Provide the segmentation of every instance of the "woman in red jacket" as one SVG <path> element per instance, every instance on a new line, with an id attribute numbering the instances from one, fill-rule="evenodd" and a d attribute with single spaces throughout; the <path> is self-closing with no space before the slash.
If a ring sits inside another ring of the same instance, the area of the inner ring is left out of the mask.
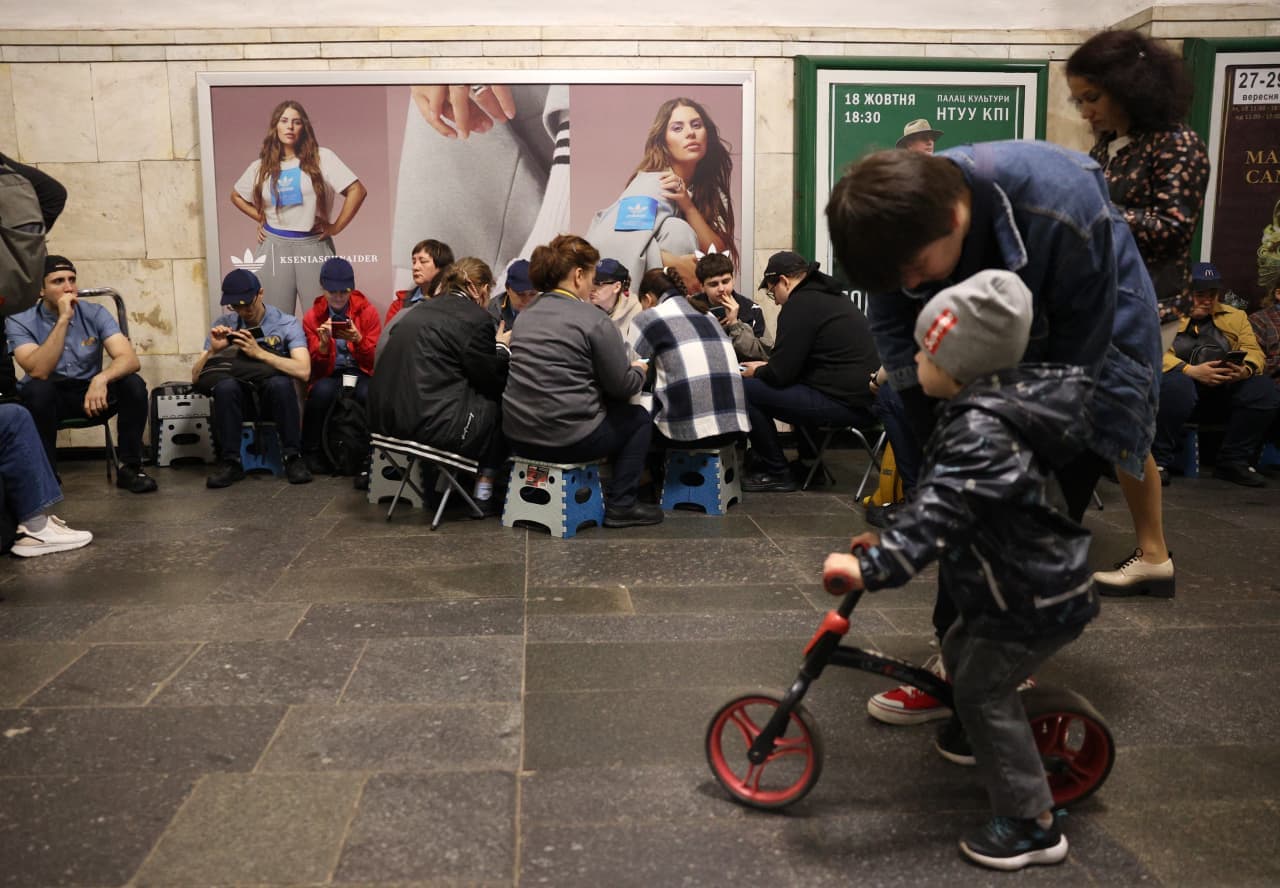
<path id="1" fill-rule="evenodd" d="M 377 344 L 382 328 L 377 309 L 354 286 L 354 274 L 351 264 L 345 259 L 334 257 L 325 262 L 319 275 L 323 291 L 302 319 L 312 366 L 309 389 L 304 409 L 302 449 L 308 466 L 313 473 L 330 472 L 332 468 L 322 449 L 323 426 L 329 409 L 344 386 L 344 377 L 354 379 L 355 398 L 361 403 L 365 403 L 369 379 L 372 375 Z"/>

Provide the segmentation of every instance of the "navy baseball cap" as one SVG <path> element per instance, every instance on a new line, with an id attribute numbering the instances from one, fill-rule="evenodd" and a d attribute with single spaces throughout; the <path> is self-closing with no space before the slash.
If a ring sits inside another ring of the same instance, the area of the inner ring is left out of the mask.
<path id="1" fill-rule="evenodd" d="M 506 276 L 506 287 L 517 293 L 524 293 L 538 290 L 531 281 L 530 274 L 530 264 L 528 260 L 518 258 L 509 265 Z"/>
<path id="2" fill-rule="evenodd" d="M 246 305 L 252 302 L 262 288 L 259 280 L 254 273 L 245 269 L 237 268 L 226 275 L 222 281 L 221 290 L 221 304 L 229 306 Z"/>
<path id="3" fill-rule="evenodd" d="M 616 259 L 608 258 L 602 258 L 595 268 L 594 280 L 596 284 L 620 282 L 627 286 L 630 282 L 629 269 Z"/>
<path id="4" fill-rule="evenodd" d="M 1201 262 L 1194 264 L 1192 272 L 1192 289 L 1198 291 L 1221 289 L 1222 285 L 1221 275 L 1213 264 L 1209 262 Z"/>
<path id="5" fill-rule="evenodd" d="M 322 287 L 326 292 L 337 293 L 354 289 L 355 285 L 354 271 L 350 262 L 340 257 L 335 256 L 327 260 L 322 266 L 319 278 Z"/>

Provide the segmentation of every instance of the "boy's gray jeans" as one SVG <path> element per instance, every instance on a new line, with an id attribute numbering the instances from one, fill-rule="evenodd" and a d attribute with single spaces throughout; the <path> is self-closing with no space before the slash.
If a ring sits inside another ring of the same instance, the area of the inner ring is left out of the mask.
<path id="1" fill-rule="evenodd" d="M 1027 640 L 1001 640 L 970 635 L 962 619 L 955 622 L 942 641 L 943 662 L 953 686 L 955 712 L 962 722 L 995 816 L 1032 818 L 1053 807 L 1052 798 L 1035 741 L 1017 688 L 1060 649 L 1082 634 L 1083 625 L 1050 637 Z"/>

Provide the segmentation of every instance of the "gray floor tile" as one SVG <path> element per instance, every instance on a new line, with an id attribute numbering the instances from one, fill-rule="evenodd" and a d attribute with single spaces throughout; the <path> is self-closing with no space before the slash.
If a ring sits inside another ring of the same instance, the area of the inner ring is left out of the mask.
<path id="1" fill-rule="evenodd" d="M 808 638 L 817 627 L 818 621 L 812 611 L 773 611 L 710 615 L 694 614 L 664 614 L 581 616 L 575 615 L 530 617 L 528 621 L 528 639 L 532 642 L 577 642 L 586 641 L 607 642 L 724 639 L 742 640 L 751 639 Z"/>
<path id="2" fill-rule="evenodd" d="M 347 681 L 364 646 L 362 641 L 295 640 L 259 642 L 217 642 L 204 645 L 168 682 L 152 700 L 155 706 L 248 706 L 262 704 L 323 704 L 336 702 Z"/>
<path id="3" fill-rule="evenodd" d="M 293 707 L 258 768 L 259 772 L 344 771 L 420 772 L 458 770 L 499 769 L 514 772 L 519 765 L 522 720 L 520 706 L 515 702 L 502 704 L 477 703 L 447 706 L 377 706 Z"/>
<path id="4" fill-rule="evenodd" d="M 762 584 L 746 584 L 739 586 L 708 585 L 693 587 L 680 585 L 672 586 L 627 586 L 635 612 L 643 614 L 674 613 L 737 613 L 747 611 L 811 611 L 811 605 L 803 595 L 800 587 L 793 584 L 766 585 Z"/>
<path id="5" fill-rule="evenodd" d="M 790 562 L 780 551 L 757 540 L 720 540 L 700 542 L 694 559 L 673 558 L 671 545 L 652 541 L 618 542 L 619 533 L 599 541 L 580 539 L 570 541 L 576 545 L 530 546 L 529 586 L 548 585 L 566 586 L 581 585 L 595 586 L 616 583 L 640 586 L 667 586 L 679 583 L 693 586 L 762 583 L 793 583 L 800 579 Z"/>
<path id="6" fill-rule="evenodd" d="M 631 591 L 621 583 L 596 587 L 571 587 L 547 586 L 532 588 L 528 591 L 527 612 L 530 616 L 543 615 L 629 614 L 635 612 Z"/>
<path id="7" fill-rule="evenodd" d="M 190 791 L 193 777 L 136 773 L 104 776 L 46 776 L 26 778 L 0 778 L 0 858 L 4 863 L 0 881 L 11 886 L 121 885 L 129 881 Z"/>
<path id="8" fill-rule="evenodd" d="M 76 643 L 0 643 L 0 708 L 16 706 L 47 683 L 83 653 L 87 649 L 87 645 Z"/>
<path id="9" fill-rule="evenodd" d="M 90 601 L 99 605 L 177 605 L 198 603 L 232 583 L 226 574 L 207 567 L 193 567 L 185 570 L 175 567 L 161 571 L 144 571 L 126 567 L 105 567 L 100 570 L 90 563 L 75 572 L 35 574 L 23 577 L 18 587 L 4 594 L 15 604 L 34 605 L 58 604 L 77 605 Z"/>
<path id="10" fill-rule="evenodd" d="M 521 639 L 506 636 L 487 638 L 419 638 L 370 641 L 342 697 L 342 703 L 361 704 L 519 702 L 522 684 L 524 650 Z"/>
<path id="11" fill-rule="evenodd" d="M 187 708 L 133 708 L 0 710 L 0 737 L 4 737 L 4 756 L 0 757 L 0 775 L 97 775 L 139 772 L 186 775 L 222 771 L 251 770 L 285 713 L 284 707 L 262 706 L 223 707 L 206 706 Z"/>
<path id="12" fill-rule="evenodd" d="M 296 884 L 325 881 L 332 870 L 345 830 L 354 814 L 363 775 L 287 775 L 209 775 L 199 783 L 142 868 L 135 882 L 138 886 L 188 884 L 221 885 L 243 882 L 278 882 Z"/>
<path id="13" fill-rule="evenodd" d="M 495 598 L 517 596 L 523 593 L 525 568 L 523 564 L 485 564 L 406 571 L 393 562 L 382 565 L 350 565 L 343 567 L 314 568 L 303 565 L 294 567 L 280 575 L 277 581 L 261 588 L 255 598 L 264 601 L 361 602 L 413 599 Z"/>
<path id="14" fill-rule="evenodd" d="M 498 880 L 510 879 L 515 867 L 515 781 L 512 773 L 479 771 L 470 773 L 417 775 L 374 775 L 367 783 L 333 880 L 338 883 L 381 882 L 435 879 Z"/>
<path id="15" fill-rule="evenodd" d="M 288 637 L 304 614 L 306 606 L 300 603 L 287 604 L 198 605 L 176 606 L 143 606 L 116 609 L 82 636 L 82 640 L 94 642 L 221 641 L 283 640 Z"/>
<path id="16" fill-rule="evenodd" d="M 78 605 L 25 607 L 15 607 L 6 602 L 0 609 L 0 642 L 38 642 L 73 641 L 81 637 L 84 632 L 110 612 L 109 608 L 95 604 L 82 603 Z"/>
<path id="17" fill-rule="evenodd" d="M 334 638 L 381 638 L 447 636 L 495 636 L 520 634 L 523 630 L 524 602 L 519 598 L 370 603 L 318 604 L 311 607 L 292 636 L 297 639 Z"/>
<path id="18" fill-rule="evenodd" d="M 195 644 L 129 644 L 125 645 L 95 645 L 25 703 L 32 707 L 119 706 L 139 706 L 145 704 L 155 691 L 195 650 Z"/>

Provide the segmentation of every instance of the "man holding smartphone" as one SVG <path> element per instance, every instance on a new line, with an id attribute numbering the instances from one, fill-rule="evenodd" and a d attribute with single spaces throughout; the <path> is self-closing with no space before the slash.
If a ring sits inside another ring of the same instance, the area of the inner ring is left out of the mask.
<path id="1" fill-rule="evenodd" d="M 245 358 L 269 368 L 256 383 L 230 375 L 215 382 L 211 388 L 214 405 L 213 433 L 221 461 L 205 482 L 208 488 L 224 488 L 246 477 L 240 458 L 241 429 L 244 420 L 256 420 L 259 411 L 277 427 L 287 480 L 295 485 L 313 480 L 300 454 L 301 425 L 295 381 L 305 382 L 310 376 L 310 362 L 303 328 L 298 319 L 264 303 L 261 284 L 255 274 L 245 269 L 235 269 L 223 278 L 221 304 L 231 310 L 217 319 L 206 339 L 204 351 L 193 366 L 192 379 L 197 382 L 210 358 L 234 345 Z"/>
<path id="2" fill-rule="evenodd" d="M 1222 279 L 1213 263 L 1203 262 L 1195 265 L 1192 275 L 1192 304 L 1189 316 L 1183 319 L 1170 349 L 1164 355 L 1156 433 L 1151 449 L 1165 485 L 1169 483 L 1168 467 L 1175 463 L 1185 424 L 1193 419 L 1226 421 L 1227 426 L 1214 469 L 1214 476 L 1247 487 L 1263 487 L 1265 482 L 1252 465 L 1280 406 L 1280 393 L 1262 373 L 1265 359 L 1245 312 L 1220 302 Z"/>
<path id="3" fill-rule="evenodd" d="M 366 402 L 369 378 L 373 375 L 376 348 L 382 332 L 382 326 L 378 311 L 355 286 L 354 269 L 348 260 L 334 256 L 325 262 L 320 272 L 320 282 L 323 289 L 303 318 L 311 367 L 309 389 L 303 415 L 303 455 L 310 471 L 328 473 L 334 469 L 322 448 L 324 423 L 331 407 L 348 380 L 354 388 L 354 396 L 361 405 Z"/>

